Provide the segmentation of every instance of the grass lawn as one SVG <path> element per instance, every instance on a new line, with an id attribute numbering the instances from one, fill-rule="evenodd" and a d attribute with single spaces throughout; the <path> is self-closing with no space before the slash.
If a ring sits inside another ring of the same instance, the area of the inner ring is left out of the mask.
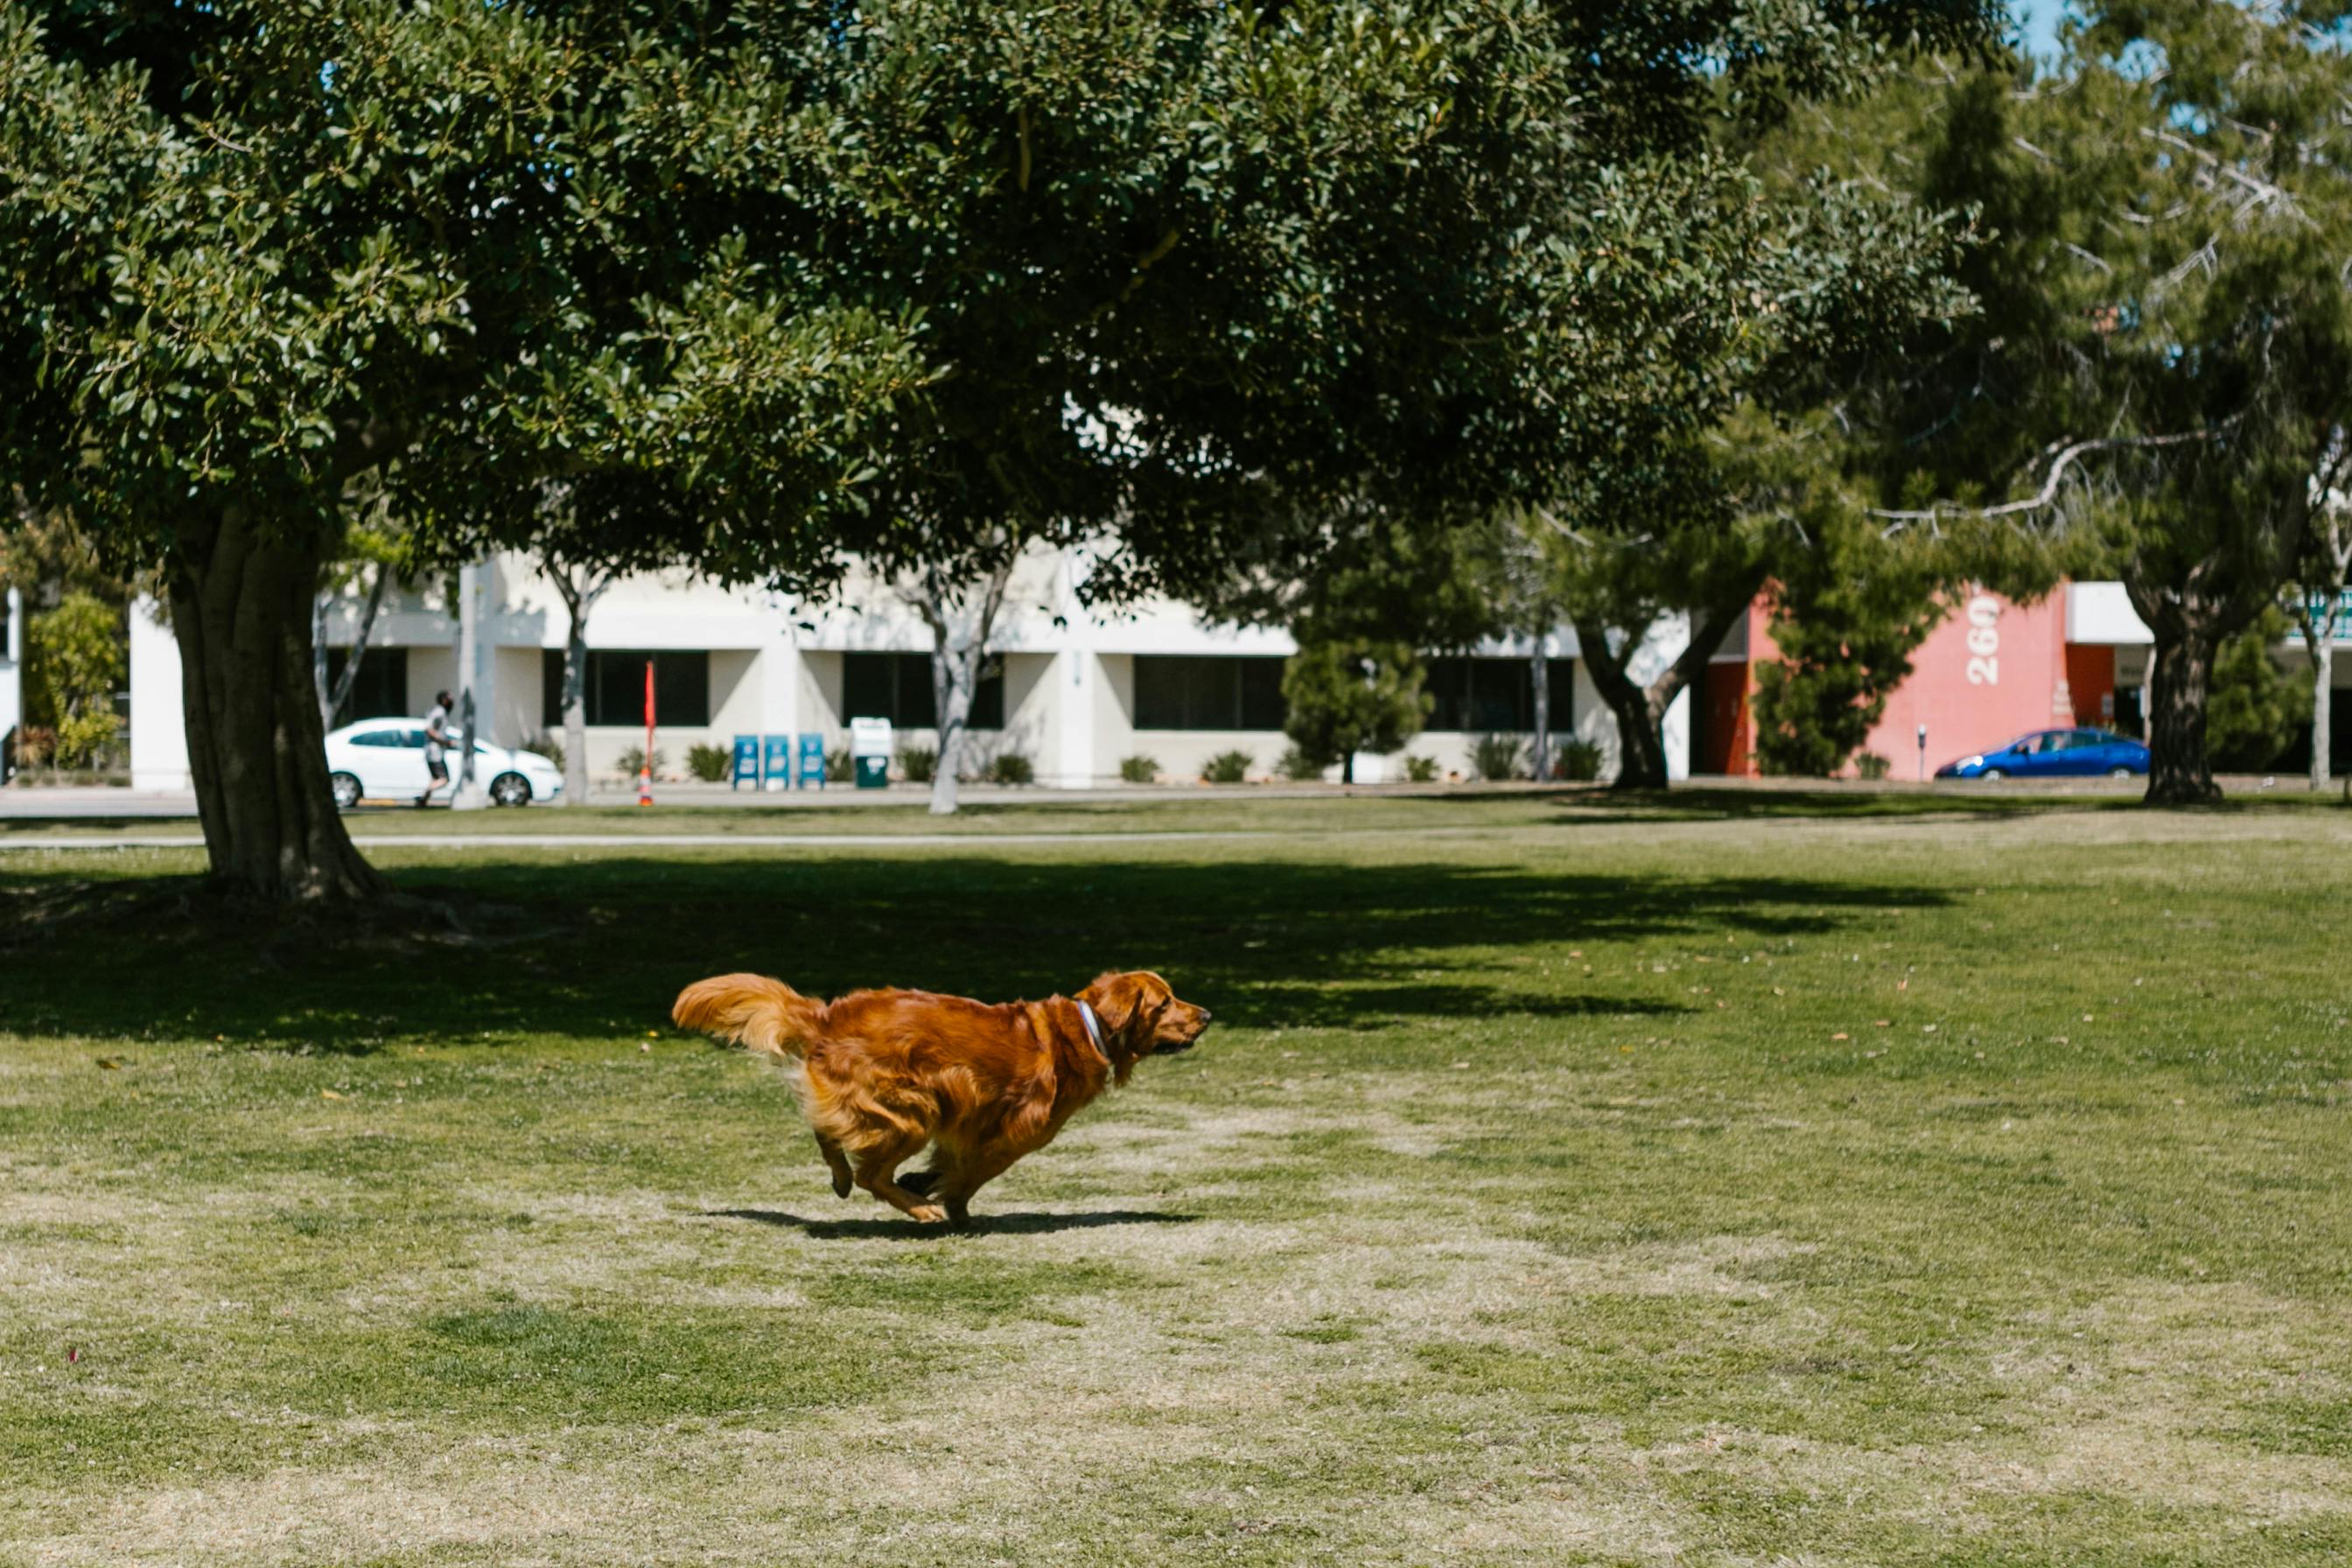
<path id="1" fill-rule="evenodd" d="M 2322 1564 L 2352 1553 L 2352 811 L 2308 809 L 2158 815 L 2106 805 L 1750 795 L 1647 807 L 1553 798 L 1182 803 L 1134 814 L 1005 806 L 978 819 L 968 846 L 384 847 L 374 854 L 406 890 L 457 898 L 468 928 L 440 936 L 251 930 L 212 915 L 40 923 L 64 886 L 194 869 L 189 850 L 0 849 L 0 1563 L 1032 1563 Z M 821 993 L 895 981 L 1002 998 L 1066 989 L 1128 964 L 1158 967 L 1219 1018 L 1199 1052 L 1154 1065 L 980 1196 L 975 1233 L 929 1233 L 864 1197 L 839 1203 L 776 1075 L 665 1025 L 682 982 L 749 966 Z M 872 833 L 915 812 L 716 830 Z M 1125 823 L 1265 837 L 1124 838 Z"/>

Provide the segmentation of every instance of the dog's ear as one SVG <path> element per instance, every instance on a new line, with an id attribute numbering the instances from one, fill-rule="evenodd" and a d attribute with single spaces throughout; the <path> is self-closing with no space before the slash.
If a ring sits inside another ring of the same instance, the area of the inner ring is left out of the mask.
<path id="1" fill-rule="evenodd" d="M 1143 988 L 1134 974 L 1113 972 L 1101 974 L 1079 994 L 1092 1010 L 1108 1034 L 1123 1037 L 1136 1020 L 1144 1005 Z"/>

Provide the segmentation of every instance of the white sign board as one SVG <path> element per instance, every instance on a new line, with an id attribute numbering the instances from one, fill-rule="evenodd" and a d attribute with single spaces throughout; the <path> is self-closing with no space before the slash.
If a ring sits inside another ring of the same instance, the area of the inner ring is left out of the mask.
<path id="1" fill-rule="evenodd" d="M 853 756 L 887 758 L 892 755 L 892 727 L 889 720 L 879 718 L 853 718 L 851 721 L 851 750 Z"/>

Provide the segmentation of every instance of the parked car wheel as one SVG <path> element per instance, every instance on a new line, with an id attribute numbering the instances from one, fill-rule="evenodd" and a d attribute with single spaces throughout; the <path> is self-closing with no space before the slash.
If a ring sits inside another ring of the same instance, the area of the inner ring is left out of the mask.
<path id="1" fill-rule="evenodd" d="M 349 810 L 356 807 L 362 797 L 362 787 L 360 780 L 351 773 L 338 772 L 331 775 L 331 786 L 333 799 L 339 809 Z"/>
<path id="2" fill-rule="evenodd" d="M 489 790 L 491 800 L 499 806 L 520 806 L 528 805 L 533 796 L 528 779 L 516 773 L 504 773 L 492 781 Z"/>
<path id="3" fill-rule="evenodd" d="M 2108 777 L 2118 780 L 2130 779 L 2137 776 L 2137 771 L 2127 766 L 2119 765 L 2111 769 Z"/>
<path id="4" fill-rule="evenodd" d="M 1996 767 L 1985 768 L 1978 776 L 1981 781 L 1999 782 L 2008 777 L 2005 770 Z"/>

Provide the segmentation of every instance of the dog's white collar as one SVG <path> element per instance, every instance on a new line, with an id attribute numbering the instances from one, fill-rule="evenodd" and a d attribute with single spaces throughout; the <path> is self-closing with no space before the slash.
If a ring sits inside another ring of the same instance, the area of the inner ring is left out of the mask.
<path id="1" fill-rule="evenodd" d="M 1104 1042 L 1097 1018 L 1088 1004 L 1080 999 L 1076 1004 L 1080 1013 L 1089 1041 L 1107 1065 L 1111 1065 L 1111 1058 Z"/>

